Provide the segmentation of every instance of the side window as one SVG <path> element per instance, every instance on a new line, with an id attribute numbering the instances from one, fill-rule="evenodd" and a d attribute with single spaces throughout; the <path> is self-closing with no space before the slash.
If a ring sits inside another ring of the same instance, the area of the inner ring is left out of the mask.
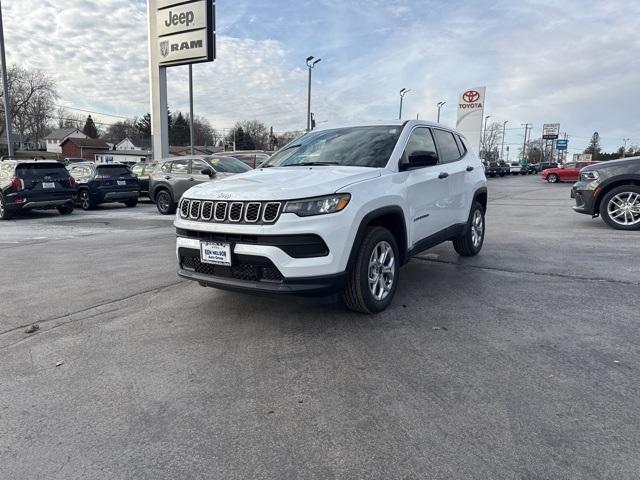
<path id="1" fill-rule="evenodd" d="M 170 173 L 171 171 L 171 166 L 172 162 L 164 162 L 161 167 L 161 171 L 164 173 Z"/>
<path id="2" fill-rule="evenodd" d="M 203 161 L 194 159 L 193 161 L 192 159 L 191 173 L 194 174 L 201 174 L 201 171 L 208 168 L 212 168 L 204 162 Z"/>
<path id="3" fill-rule="evenodd" d="M 439 149 L 441 163 L 447 163 L 459 160 L 461 156 L 458 146 L 453 134 L 443 130 L 435 129 L 434 132 Z"/>
<path id="4" fill-rule="evenodd" d="M 187 159 L 183 160 L 177 160 L 172 162 L 171 173 L 176 174 L 187 174 L 189 171 L 189 161 L 190 160 Z"/>
<path id="5" fill-rule="evenodd" d="M 577 168 L 577 164 L 575 163 L 567 163 L 564 168 L 571 169 Z"/>
<path id="6" fill-rule="evenodd" d="M 455 139 L 457 143 L 460 154 L 462 156 L 466 155 L 466 154 L 468 150 L 461 137 L 457 135 L 454 135 Z"/>
<path id="7" fill-rule="evenodd" d="M 437 152 L 434 140 L 431 132 L 429 128 L 416 128 L 412 132 L 407 144 L 403 155 L 400 162 L 403 166 L 409 163 L 408 159 L 414 152 L 428 152 L 437 157 Z"/>

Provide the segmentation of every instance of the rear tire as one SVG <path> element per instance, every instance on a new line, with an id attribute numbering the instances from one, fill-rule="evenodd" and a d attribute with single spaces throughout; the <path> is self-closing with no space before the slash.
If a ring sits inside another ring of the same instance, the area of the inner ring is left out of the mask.
<path id="1" fill-rule="evenodd" d="M 92 200 L 88 190 L 84 189 L 80 191 L 79 196 L 79 201 L 80 205 L 83 210 L 90 210 L 95 209 L 96 205 L 94 201 Z"/>
<path id="2" fill-rule="evenodd" d="M 123 203 L 127 206 L 125 207 L 131 208 L 136 207 L 138 203 L 138 199 L 137 198 L 135 199 L 127 200 L 127 201 Z"/>
<path id="3" fill-rule="evenodd" d="M 482 206 L 479 202 L 474 202 L 472 206 L 468 221 L 463 235 L 457 239 L 453 240 L 453 245 L 455 250 L 459 255 L 467 257 L 474 256 L 478 254 L 482 248 L 484 242 L 485 230 L 485 221 L 484 210 Z"/>
<path id="4" fill-rule="evenodd" d="M 352 270 L 348 274 L 347 284 L 342 296 L 344 304 L 351 310 L 360 313 L 373 314 L 378 313 L 386 309 L 392 301 L 398 284 L 400 260 L 397 243 L 390 231 L 382 227 L 369 227 L 358 251 L 358 255 Z"/>
<path id="5" fill-rule="evenodd" d="M 600 206 L 600 214 L 604 222 L 612 228 L 619 230 L 625 230 L 629 231 L 636 230 L 640 230 L 640 187 L 633 185 L 624 185 L 613 189 L 606 194 L 602 200 Z"/>
<path id="6" fill-rule="evenodd" d="M 163 215 L 170 215 L 175 213 L 176 209 L 176 205 L 171 196 L 167 190 L 161 190 L 155 197 L 156 206 L 159 212 Z"/>
<path id="7" fill-rule="evenodd" d="M 63 215 L 68 215 L 72 213 L 74 211 L 74 207 L 72 204 L 68 204 L 63 206 L 57 207 L 58 212 Z"/>
<path id="8" fill-rule="evenodd" d="M 5 203 L 5 202 L 4 198 L 2 194 L 0 194 L 0 221 L 4 220 L 8 220 L 12 218 L 12 212 L 9 211 Z"/>

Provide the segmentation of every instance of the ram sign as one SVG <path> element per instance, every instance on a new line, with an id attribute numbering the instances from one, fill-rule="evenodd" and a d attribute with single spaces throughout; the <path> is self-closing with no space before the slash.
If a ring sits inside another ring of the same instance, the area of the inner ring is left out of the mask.
<path id="1" fill-rule="evenodd" d="M 480 153 L 480 142 L 482 125 L 484 113 L 484 107 L 486 87 L 476 87 L 464 91 L 460 93 L 458 100 L 457 128 L 469 141 L 478 154 Z"/>
<path id="2" fill-rule="evenodd" d="M 213 0 L 199 0 L 187 2 L 176 0 L 150 0 L 149 19 L 154 28 L 150 40 L 155 48 L 151 49 L 152 58 L 158 66 L 163 67 L 211 61 L 215 58 L 215 35 L 214 31 L 215 7 Z"/>

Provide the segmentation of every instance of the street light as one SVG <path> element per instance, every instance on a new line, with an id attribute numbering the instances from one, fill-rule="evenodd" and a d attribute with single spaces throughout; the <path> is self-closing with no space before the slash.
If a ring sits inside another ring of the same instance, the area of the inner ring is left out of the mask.
<path id="1" fill-rule="evenodd" d="M 402 116 L 403 101 L 404 95 L 405 95 L 412 90 L 404 88 L 400 90 L 400 103 L 399 116 L 399 120 L 401 120 Z"/>
<path id="2" fill-rule="evenodd" d="M 508 120 L 503 122 L 502 142 L 501 149 L 501 154 L 500 156 L 501 160 L 504 160 L 504 149 L 505 137 L 506 125 L 508 122 Z"/>
<path id="3" fill-rule="evenodd" d="M 483 131 L 481 137 L 481 152 L 483 147 L 485 148 L 485 152 L 484 153 L 486 158 L 486 132 L 487 127 L 486 127 L 488 118 L 491 118 L 491 115 L 486 115 L 484 121 L 484 126 Z"/>
<path id="4" fill-rule="evenodd" d="M 315 65 L 321 61 L 321 59 L 314 60 L 314 56 L 309 56 L 306 60 L 306 64 L 308 68 L 308 88 L 307 123 L 307 132 L 311 130 L 311 86 L 312 70 L 315 66 Z"/>
<path id="5" fill-rule="evenodd" d="M 625 158 L 626 152 L 626 146 L 628 141 L 630 141 L 630 138 L 623 138 L 624 145 L 623 148 L 622 153 L 622 157 L 620 158 Z"/>
<path id="6" fill-rule="evenodd" d="M 437 103 L 437 107 L 438 111 L 437 116 L 437 123 L 440 123 L 440 115 L 441 109 L 446 103 L 446 101 L 441 101 Z"/>

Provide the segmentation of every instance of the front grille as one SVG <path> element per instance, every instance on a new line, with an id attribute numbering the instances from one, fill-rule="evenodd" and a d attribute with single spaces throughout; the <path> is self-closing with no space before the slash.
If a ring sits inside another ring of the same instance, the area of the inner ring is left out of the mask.
<path id="1" fill-rule="evenodd" d="M 253 224 L 272 224 L 277 221 L 282 211 L 283 202 L 266 202 L 252 201 L 246 202 L 238 201 L 234 202 L 220 201 L 216 202 L 186 199 L 182 199 L 180 205 L 180 216 L 186 219 L 218 223 Z"/>
<path id="2" fill-rule="evenodd" d="M 215 277 L 230 278 L 243 281 L 281 283 L 284 279 L 284 277 L 271 261 L 266 258 L 260 257 L 249 257 L 237 255 L 234 258 L 234 265 L 230 267 L 226 266 L 202 263 L 197 255 L 199 252 L 195 250 L 184 249 L 180 249 L 180 263 L 182 268 L 188 270 L 198 273 Z"/>

